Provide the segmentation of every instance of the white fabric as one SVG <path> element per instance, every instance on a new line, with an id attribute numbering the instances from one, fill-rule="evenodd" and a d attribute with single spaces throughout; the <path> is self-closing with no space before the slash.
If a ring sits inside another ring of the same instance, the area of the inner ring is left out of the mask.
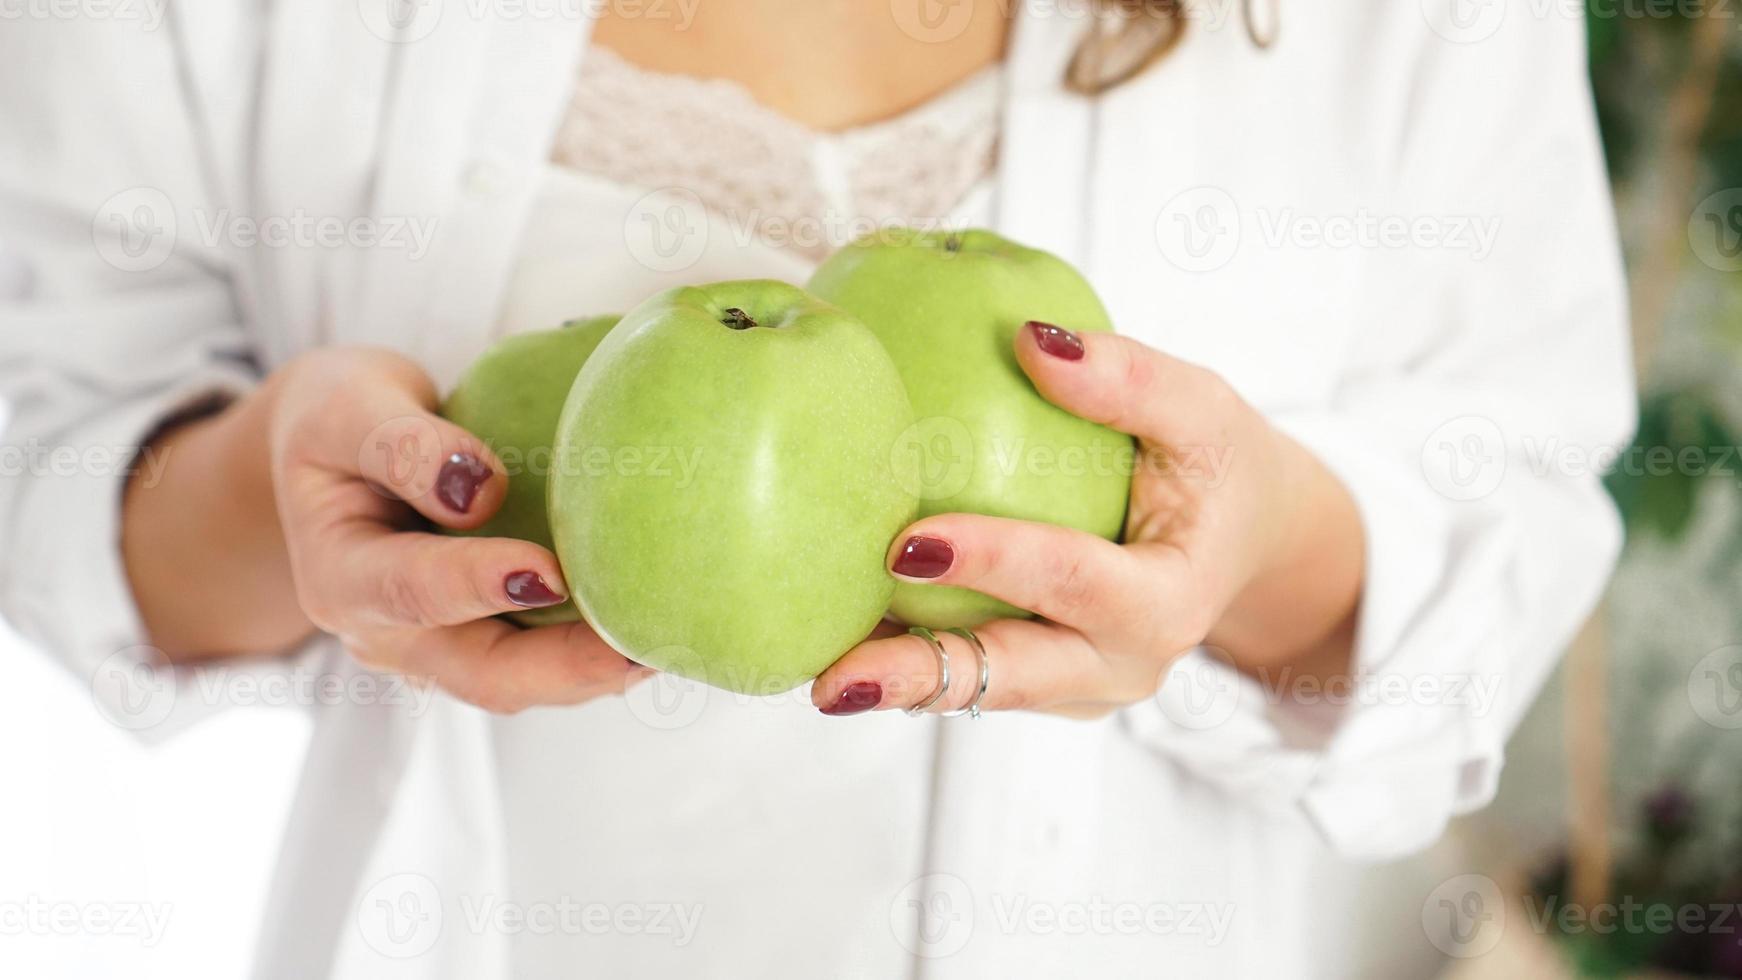
<path id="1" fill-rule="evenodd" d="M 946 220 L 964 193 L 988 174 L 995 154 L 1001 72 L 995 67 L 982 70 L 928 101 L 894 117 L 836 133 L 821 133 L 763 107 L 744 86 L 728 80 L 669 75 L 639 68 L 608 49 L 597 48 L 584 59 L 554 147 L 553 159 L 566 167 L 609 180 L 647 188 L 678 187 L 733 217 L 738 240 L 749 236 L 818 260 L 858 232 L 892 225 L 929 226 Z"/>
<path id="2" fill-rule="evenodd" d="M 993 225 L 1083 267 L 1126 334 L 1215 368 L 1344 477 L 1359 502 L 1371 544 L 1357 656 L 1368 674 L 1450 684 L 1461 677 L 1500 683 L 1501 700 L 1373 697 L 1339 712 L 1281 711 L 1200 652 L 1149 702 L 1095 724 L 1018 715 L 936 726 L 936 743 L 926 804 L 874 785 L 860 790 L 867 807 L 923 807 L 924 852 L 903 869 L 867 870 L 847 859 L 868 829 L 855 808 L 821 791 L 836 840 L 787 857 L 812 872 L 804 895 L 724 857 L 697 857 L 685 880 L 660 879 L 637 824 L 694 798 L 749 809 L 783 802 L 734 794 L 751 759 L 673 756 L 657 734 L 606 745 L 530 739 L 551 712 L 504 724 L 440 697 L 422 711 L 380 702 L 322 707 L 263 942 L 259 977 L 492 978 L 541 975 L 549 961 L 523 962 L 525 932 L 474 918 L 481 904 L 550 899 L 515 891 L 514 854 L 573 854 L 581 831 L 605 893 L 574 880 L 570 898 L 624 908 L 702 901 L 702 924 L 689 948 L 626 926 L 569 934 L 570 972 L 685 971 L 715 938 L 741 956 L 754 916 L 717 916 L 740 935 L 712 937 L 707 910 L 806 907 L 841 931 L 833 960 L 795 938 L 776 913 L 760 924 L 765 962 L 708 961 L 712 974 L 873 975 L 893 961 L 922 976 L 1314 975 L 1304 923 L 1319 848 L 1368 859 L 1416 849 L 1491 794 L 1504 739 L 1595 596 L 1618 548 L 1618 528 L 1597 481 L 1556 451 L 1595 454 L 1627 438 L 1632 401 L 1620 269 L 1576 17 L 1515 11 L 1486 36 L 1424 19 L 1421 5 L 1365 0 L 1291 18 L 1275 50 L 1254 52 L 1235 23 L 1203 23 L 1161 68 L 1095 103 L 1061 93 L 1056 84 L 1080 26 L 1054 3 L 1024 9 L 1008 58 Z M 490 4 L 412 18 L 393 44 L 369 3 L 244 8 L 207 1 L 177 5 L 161 30 L 118 19 L 16 20 L 0 36 L 0 231 L 15 268 L 0 315 L 0 388 L 11 407 L 7 446 L 126 444 L 197 392 L 245 387 L 250 352 L 268 368 L 317 343 L 379 343 L 410 351 L 446 384 L 482 346 L 500 316 L 583 46 L 586 24 Z M 11 466 L 0 479 L 0 612 L 81 673 L 141 639 L 115 546 L 119 474 L 82 471 L 67 478 Z M 655 800 L 594 784 L 582 815 L 537 811 L 501 777 L 503 752 L 561 782 L 579 753 L 682 767 Z M 224 212 L 238 216 L 370 218 L 434 227 L 427 244 L 250 246 L 205 231 Z M 704 250 L 684 269 L 647 237 L 656 195 L 577 233 L 615 262 L 695 281 L 733 272 L 728 250 Z M 797 739 L 830 723 L 872 740 L 920 738 L 895 719 L 824 720 L 778 704 L 725 708 Z M 174 218 L 173 253 L 146 272 L 115 237 L 146 201 L 145 218 Z M 1347 243 L 1337 231 L 1384 218 L 1409 235 L 1451 234 L 1436 247 L 1400 247 L 1392 235 Z M 317 643 L 301 669 L 353 673 L 343 653 Z M 1499 233 L 1463 246 L 1454 226 L 1471 217 Z M 1209 912 L 1234 915 L 1220 942 L 1203 932 Z M 846 776 L 809 762 L 819 786 Z"/>
<path id="3" fill-rule="evenodd" d="M 492 722 L 509 849 L 505 857 L 512 894 L 529 903 L 640 893 L 705 911 L 696 941 L 658 945 L 639 935 L 587 936 L 585 957 L 577 957 L 573 935 L 518 933 L 510 940 L 516 977 L 564 977 L 581 961 L 603 975 L 721 976 L 837 975 L 896 976 L 906 972 L 911 953 L 891 940 L 887 903 L 920 873 L 938 724 L 890 714 L 847 724 L 819 715 L 804 688 L 779 698 L 742 698 L 664 676 L 629 699 Z M 880 227 L 897 218 L 971 228 L 989 222 L 992 201 L 983 158 L 941 165 L 970 178 L 965 186 L 943 181 L 897 200 L 874 196 L 868 213 L 855 195 L 830 195 L 877 153 L 878 134 L 910 131 L 913 118 L 926 117 L 933 151 L 950 152 L 965 141 L 991 141 L 997 94 L 984 75 L 899 118 L 850 134 L 823 135 L 728 98 L 721 125 L 738 142 L 779 147 L 799 165 L 740 169 L 729 182 L 686 171 L 691 134 L 678 127 L 669 143 L 647 147 L 641 158 L 647 184 L 628 181 L 623 171 L 589 165 L 562 151 L 543 181 L 504 296 L 501 333 L 535 329 L 581 314 L 624 310 L 655 291 L 682 283 L 746 277 L 809 278 L 816 246 L 835 247 L 855 228 Z M 690 177 L 705 207 L 679 208 L 694 245 L 674 250 L 670 269 L 625 260 L 616 215 L 630 213 L 653 186 Z M 591 145 L 620 145 L 641 127 L 614 112 L 587 115 Z M 676 99 L 713 86 L 650 75 L 617 60 L 609 71 L 619 87 L 631 76 L 649 78 L 655 91 Z M 818 865 L 794 855 L 823 855 L 829 873 L 858 883 L 836 903 L 813 898 Z M 560 779 L 553 779 L 551 746 L 641 746 L 637 752 L 561 752 Z M 624 799 L 660 802 L 650 807 L 599 806 L 596 786 Z M 755 880 L 754 901 L 720 900 L 747 893 L 735 873 Z M 640 843 L 631 862 L 617 858 L 625 838 Z M 765 924 L 782 922 L 780 943 L 769 943 Z M 784 208 L 769 200 L 771 183 L 784 190 Z M 561 813 L 563 833 L 553 836 L 550 815 Z M 660 115 L 645 95 L 639 107 Z M 729 765 L 731 780 L 712 778 Z"/>

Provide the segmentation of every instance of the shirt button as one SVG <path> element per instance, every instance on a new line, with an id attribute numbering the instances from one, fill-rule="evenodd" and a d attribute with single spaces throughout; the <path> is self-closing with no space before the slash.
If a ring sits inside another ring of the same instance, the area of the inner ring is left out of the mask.
<path id="1" fill-rule="evenodd" d="M 470 164 L 465 171 L 462 183 L 466 194 L 471 197 L 482 200 L 494 200 L 508 190 L 512 182 L 512 176 L 507 167 L 493 159 L 481 159 Z"/>

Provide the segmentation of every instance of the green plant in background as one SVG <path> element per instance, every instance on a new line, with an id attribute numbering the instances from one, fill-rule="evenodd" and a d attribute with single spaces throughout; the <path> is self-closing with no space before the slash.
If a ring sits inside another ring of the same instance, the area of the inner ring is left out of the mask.
<path id="1" fill-rule="evenodd" d="M 1688 862 L 1690 845 L 1705 815 L 1694 799 L 1681 789 L 1669 785 L 1649 795 L 1638 808 L 1639 837 L 1617 869 L 1614 881 L 1615 905 L 1615 928 L 1600 931 L 1598 922 L 1580 922 L 1573 931 L 1562 931 L 1559 906 L 1569 892 L 1568 867 L 1561 859 L 1534 877 L 1526 914 L 1536 914 L 1562 943 L 1576 972 L 1587 977 L 1621 977 L 1652 969 L 1702 976 L 1742 977 L 1742 873 L 1706 862 Z"/>
<path id="2" fill-rule="evenodd" d="M 1701 504 L 1701 491 L 1709 486 L 1742 494 L 1742 450 L 1736 449 L 1742 436 L 1727 421 L 1721 402 L 1710 386 L 1689 385 L 1645 394 L 1641 401 L 1636 439 L 1604 479 L 1624 518 L 1630 540 L 1649 535 L 1673 543 L 1687 533 Z M 1725 553 L 1731 564 L 1712 571 L 1734 573 L 1742 562 L 1742 537 L 1737 548 Z"/>
<path id="3" fill-rule="evenodd" d="M 1719 726 L 1690 708 L 1690 662 L 1742 639 L 1742 409 L 1742 10 L 1701 0 L 1588 0 L 1591 73 L 1629 269 L 1641 397 L 1637 438 L 1605 479 L 1627 526 L 1628 545 L 1608 601 L 1613 762 L 1610 777 L 1618 815 L 1608 901 L 1633 904 L 1642 923 L 1685 908 L 1733 906 L 1730 927 L 1668 918 L 1668 928 L 1583 929 L 1561 935 L 1552 918 L 1544 920 L 1582 976 L 1620 976 L 1648 968 L 1697 975 L 1742 976 L 1742 727 Z M 1569 861 L 1560 856 L 1532 880 L 1530 897 L 1539 909 L 1570 900 Z"/>

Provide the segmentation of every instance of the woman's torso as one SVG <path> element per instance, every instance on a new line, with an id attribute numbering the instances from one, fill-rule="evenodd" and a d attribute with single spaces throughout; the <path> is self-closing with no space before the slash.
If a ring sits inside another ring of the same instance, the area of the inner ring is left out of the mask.
<path id="1" fill-rule="evenodd" d="M 851 720 L 825 718 L 812 707 L 805 687 L 774 698 L 751 698 L 663 675 L 620 699 L 493 722 L 513 902 L 530 910 L 591 907 L 638 924 L 517 931 L 511 944 L 519 978 L 574 976 L 893 976 L 906 972 L 911 956 L 888 926 L 891 900 L 923 873 L 938 721 L 890 714 Z M 997 71 L 986 69 L 895 118 L 827 135 L 775 112 L 734 81 L 704 81 L 642 69 L 596 45 L 584 61 L 505 293 L 499 331 L 541 329 L 576 315 L 621 311 L 670 286 L 738 278 L 777 278 L 803 283 L 816 261 L 860 231 L 898 224 L 978 225 L 987 222 L 999 92 Z M 924 162 L 925 174 L 890 163 L 901 156 Z"/>
<path id="2" fill-rule="evenodd" d="M 513 976 L 515 960 L 579 972 L 599 963 L 652 968 L 693 955 L 617 927 L 561 942 L 535 929 L 468 920 L 488 900 L 706 904 L 693 947 L 722 942 L 713 970 L 733 974 L 734 958 L 803 976 L 808 957 L 949 976 L 1043 974 L 1076 967 L 1095 975 L 1272 973 L 1307 947 L 1296 903 L 1320 847 L 1297 813 L 1275 815 L 1191 776 L 1156 743 L 1153 703 L 1093 724 L 1016 714 L 975 723 L 821 718 L 797 697 L 762 704 L 712 692 L 695 722 L 663 728 L 688 710 L 678 691 L 497 721 L 440 698 L 424 717 L 345 706 L 324 714 L 276 894 L 297 928 L 268 931 L 264 976 L 317 975 L 330 938 L 339 976 Z M 1205 32 L 1159 75 L 1093 105 L 1057 94 L 1056 81 L 1076 31 L 1040 5 L 1016 40 L 999 93 L 1000 169 L 979 200 L 969 190 L 951 210 L 1078 262 L 1101 292 L 1122 331 L 1220 369 L 1268 409 L 1325 403 L 1341 369 L 1361 283 L 1372 283 L 1371 253 L 1323 248 L 1283 255 L 1239 214 L 1286 200 L 1317 216 L 1354 210 L 1401 115 L 1368 81 L 1331 70 L 1359 60 L 1333 46 L 1358 36 L 1348 23 L 1323 26 L 1324 52 L 1302 46 L 1260 64 L 1237 31 Z M 261 335 L 271 362 L 312 343 L 387 343 L 413 352 L 446 384 L 498 329 L 533 329 L 574 313 L 621 309 L 663 285 L 746 276 L 804 279 L 815 254 L 745 235 L 746 215 L 723 215 L 676 190 L 572 172 L 548 163 L 563 99 L 530 106 L 526 94 L 568 91 L 576 38 L 536 23 L 498 22 L 477 38 L 443 29 L 392 50 L 395 86 L 421 95 L 381 115 L 332 120 L 332 171 L 317 188 L 306 173 L 262 173 L 255 208 L 269 213 L 306 200 L 345 210 L 368 173 L 373 213 L 441 217 L 429 252 L 255 254 Z M 435 884 L 445 917 L 428 953 L 408 956 L 363 920 L 408 867 Z M 1205 212 L 1234 222 L 1232 243 L 1168 237 L 1179 223 L 1210 229 Z M 1241 772 L 1253 766 L 1230 731 L 1179 731 L 1168 742 L 1219 741 Z M 1112 906 L 1144 919 L 1136 927 L 1061 923 Z M 262 153 L 308 133 L 268 112 Z M 313 80 L 366 92 L 379 81 L 359 68 Z M 789 934 L 754 910 L 774 900 L 805 923 Z M 1251 774 L 1258 787 L 1299 778 L 1282 758 Z M 785 820 L 793 843 L 718 829 L 759 827 Z M 1301 113 L 1277 92 L 1350 112 Z M 343 137 L 381 129 L 373 157 Z M 1266 154 L 1283 144 L 1312 166 L 1288 166 Z M 1233 920 L 1212 936 L 1206 919 L 1233 908 Z M 1128 724 L 1136 714 L 1152 719 L 1142 738 Z"/>

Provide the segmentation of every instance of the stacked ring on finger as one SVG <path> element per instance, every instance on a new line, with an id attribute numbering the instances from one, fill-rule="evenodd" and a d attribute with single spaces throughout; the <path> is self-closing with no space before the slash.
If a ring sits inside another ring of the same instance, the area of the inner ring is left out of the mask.
<path id="1" fill-rule="evenodd" d="M 944 712 L 941 716 L 947 718 L 956 717 L 966 714 L 972 719 L 980 718 L 980 705 L 988 690 L 990 673 L 989 657 L 982 643 L 970 629 L 957 627 L 945 631 L 965 638 L 974 650 L 978 659 L 979 667 L 978 687 L 974 697 L 969 704 L 962 708 Z"/>
<path id="2" fill-rule="evenodd" d="M 926 713 L 947 694 L 951 678 L 949 653 L 934 632 L 926 627 L 916 626 L 910 628 L 909 633 L 919 637 L 929 644 L 939 664 L 939 679 L 937 689 L 924 701 L 906 710 L 907 715 L 916 716 Z M 940 717 L 952 718 L 966 714 L 975 720 L 981 716 L 980 705 L 989 688 L 990 669 L 989 658 L 983 645 L 976 635 L 969 629 L 957 627 L 943 631 L 960 636 L 969 642 L 978 659 L 979 673 L 977 690 L 971 702 L 962 708 L 941 712 Z"/>
<path id="3" fill-rule="evenodd" d="M 940 674 L 937 688 L 926 700 L 904 710 L 910 716 L 917 716 L 923 714 L 946 695 L 950 681 L 950 666 L 948 652 L 932 631 L 926 627 L 916 626 L 909 629 L 910 634 L 920 637 L 928 643 L 938 661 Z"/>

